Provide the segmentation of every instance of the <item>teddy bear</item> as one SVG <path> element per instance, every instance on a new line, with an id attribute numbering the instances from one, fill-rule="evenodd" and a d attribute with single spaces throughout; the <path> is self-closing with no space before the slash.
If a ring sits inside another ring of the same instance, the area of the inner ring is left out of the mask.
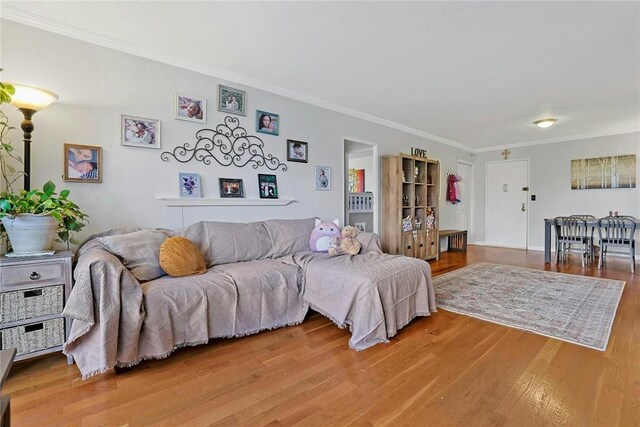
<path id="1" fill-rule="evenodd" d="M 340 237 L 335 237 L 331 240 L 328 251 L 330 256 L 345 254 L 353 255 L 358 254 L 361 248 L 361 243 L 355 239 L 360 230 L 356 227 L 352 226 L 345 226 L 341 231 Z"/>

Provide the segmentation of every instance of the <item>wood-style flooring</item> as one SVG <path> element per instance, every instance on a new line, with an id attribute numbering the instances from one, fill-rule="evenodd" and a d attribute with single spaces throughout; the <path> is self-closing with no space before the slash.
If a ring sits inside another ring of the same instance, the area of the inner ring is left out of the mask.
<path id="1" fill-rule="evenodd" d="M 212 340 L 208 345 L 178 350 L 168 359 L 148 361 L 118 374 L 110 373 L 82 382 L 75 366 L 67 366 L 64 356 L 56 354 L 16 363 L 2 393 L 11 393 L 13 426 L 100 425 L 206 425 L 337 426 L 352 425 L 467 426 L 499 425 L 640 426 L 640 274 L 631 275 L 628 260 L 610 258 L 605 270 L 599 272 L 595 266 L 582 269 L 577 258 L 563 265 L 543 264 L 543 253 L 470 246 L 467 254 L 444 253 L 440 261 L 431 263 L 434 276 L 479 261 L 491 262 L 623 280 L 627 281 L 606 353 L 441 310 L 431 317 L 415 319 L 387 344 L 381 344 L 360 353 L 348 348 L 349 334 L 318 314 L 312 313 L 303 324 L 242 338 Z"/>

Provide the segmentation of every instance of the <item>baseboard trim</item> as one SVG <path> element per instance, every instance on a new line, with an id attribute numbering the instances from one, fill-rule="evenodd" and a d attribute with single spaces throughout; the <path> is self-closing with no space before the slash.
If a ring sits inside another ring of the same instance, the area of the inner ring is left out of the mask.
<path id="1" fill-rule="evenodd" d="M 489 247 L 502 248 L 513 249 L 526 250 L 526 247 L 524 247 L 505 245 L 488 244 L 485 242 L 484 241 L 483 246 Z"/>

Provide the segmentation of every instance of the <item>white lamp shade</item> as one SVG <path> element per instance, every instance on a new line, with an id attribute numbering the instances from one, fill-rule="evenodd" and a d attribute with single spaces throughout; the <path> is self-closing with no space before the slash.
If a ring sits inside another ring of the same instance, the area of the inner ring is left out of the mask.
<path id="1" fill-rule="evenodd" d="M 11 104 L 12 105 L 18 108 L 24 108 L 39 111 L 44 109 L 59 98 L 57 95 L 49 91 L 35 87 L 20 84 L 10 83 L 15 89 L 15 93 L 12 97 Z"/>

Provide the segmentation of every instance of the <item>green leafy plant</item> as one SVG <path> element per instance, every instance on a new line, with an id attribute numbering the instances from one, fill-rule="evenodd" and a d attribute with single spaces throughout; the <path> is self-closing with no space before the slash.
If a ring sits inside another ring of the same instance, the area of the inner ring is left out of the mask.
<path id="1" fill-rule="evenodd" d="M 4 112 L 0 111 L 0 171 L 5 183 L 5 191 L 12 191 L 13 185 L 18 179 L 24 175 L 24 171 L 18 171 L 11 163 L 23 164 L 22 158 L 14 154 L 14 148 L 9 137 L 9 132 L 16 129 L 9 125 L 8 119 Z M 11 98 L 15 93 L 15 88 L 11 85 L 6 83 L 0 82 L 0 105 L 11 102 Z"/>
<path id="2" fill-rule="evenodd" d="M 5 83 L 0 82 L 0 104 L 4 103 L 8 103 L 11 102 L 11 98 L 15 93 L 15 89 L 12 85 Z M 0 71 L 2 71 L 1 67 Z"/>
<path id="3" fill-rule="evenodd" d="M 67 243 L 67 249 L 71 243 L 75 244 L 78 243 L 71 238 L 71 233 L 80 231 L 87 224 L 83 222 L 88 216 L 80 210 L 77 205 L 68 199 L 69 190 L 62 190 L 59 195 L 55 192 L 56 187 L 53 182 L 49 181 L 44 185 L 42 190 L 34 190 L 28 191 L 22 190 L 17 194 L 6 191 L 0 194 L 0 218 L 8 217 L 12 218 L 17 215 L 26 213 L 37 214 L 48 214 L 54 217 L 57 221 L 59 225 L 58 230 L 58 236 L 62 241 Z"/>

